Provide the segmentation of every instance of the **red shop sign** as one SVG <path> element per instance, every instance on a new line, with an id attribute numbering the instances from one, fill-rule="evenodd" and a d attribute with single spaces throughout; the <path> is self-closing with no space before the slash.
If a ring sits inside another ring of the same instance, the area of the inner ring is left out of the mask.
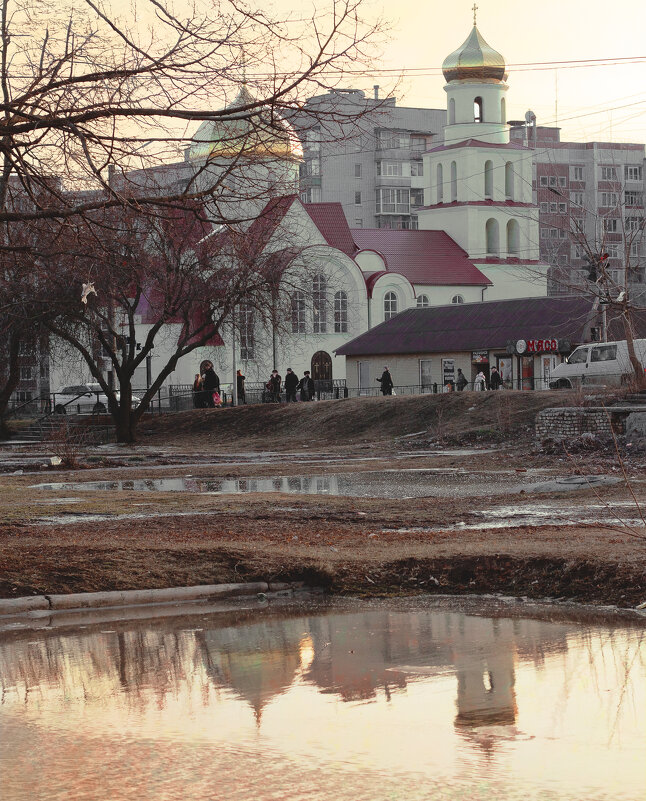
<path id="1" fill-rule="evenodd" d="M 554 338 L 550 339 L 531 339 L 527 341 L 527 346 L 526 353 L 557 352 L 558 348 L 558 340 Z"/>

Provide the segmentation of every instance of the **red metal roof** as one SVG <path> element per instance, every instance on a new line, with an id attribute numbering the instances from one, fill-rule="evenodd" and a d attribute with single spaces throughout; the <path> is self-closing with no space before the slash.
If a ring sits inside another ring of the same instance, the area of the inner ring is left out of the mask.
<path id="1" fill-rule="evenodd" d="M 488 285 L 492 282 L 469 260 L 466 252 L 444 231 L 377 229 L 352 229 L 352 235 L 356 244 L 360 250 L 375 250 L 385 258 L 387 272 L 403 274 L 412 284 L 446 285 Z"/>
<path id="2" fill-rule="evenodd" d="M 318 203 L 304 204 L 305 209 L 329 245 L 341 251 L 351 257 L 355 254 L 357 248 L 342 208 L 341 204 L 337 202 Z"/>

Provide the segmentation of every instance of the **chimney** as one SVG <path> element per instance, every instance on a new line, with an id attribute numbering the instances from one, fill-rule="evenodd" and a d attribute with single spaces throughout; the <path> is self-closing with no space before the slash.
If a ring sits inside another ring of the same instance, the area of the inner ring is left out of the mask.
<path id="1" fill-rule="evenodd" d="M 373 85 L 374 95 L 374 99 L 377 100 L 379 99 L 379 85 Z"/>

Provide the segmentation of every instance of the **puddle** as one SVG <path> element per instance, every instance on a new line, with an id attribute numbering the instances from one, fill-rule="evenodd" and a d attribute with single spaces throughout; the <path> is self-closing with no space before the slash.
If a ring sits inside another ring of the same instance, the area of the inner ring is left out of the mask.
<path id="1" fill-rule="evenodd" d="M 603 619 L 584 619 L 549 605 L 540 614 L 490 613 L 481 599 L 471 609 L 415 599 L 415 603 L 308 603 L 193 613 L 160 619 L 73 626 L 60 630 L 7 632 L 0 643 L 3 689 L 0 699 L 2 797 L 16 801 L 156 801 L 160 799 L 258 801 L 285 799 L 381 801 L 469 799 L 473 801 L 573 801 L 636 801 L 646 790 L 643 762 L 646 646 L 642 626 Z"/>
<path id="2" fill-rule="evenodd" d="M 537 483 L 534 476 L 521 478 L 515 471 L 485 472 L 472 472 L 462 468 L 416 468 L 409 470 L 391 470 L 319 475 L 231 478 L 185 477 L 134 479 L 115 481 L 34 484 L 31 488 L 54 491 L 88 492 L 119 491 L 144 492 L 184 492 L 210 494 L 281 493 L 387 498 L 460 497 L 466 493 L 472 496 L 483 496 L 529 492 L 534 493 L 577 490 L 620 483 L 622 478 L 593 475 L 558 478 Z"/>

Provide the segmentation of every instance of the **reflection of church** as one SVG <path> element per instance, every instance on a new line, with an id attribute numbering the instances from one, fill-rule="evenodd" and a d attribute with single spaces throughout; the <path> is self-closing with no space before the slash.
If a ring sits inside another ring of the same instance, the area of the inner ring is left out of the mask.
<path id="1" fill-rule="evenodd" d="M 503 57 L 486 43 L 475 25 L 465 42 L 443 62 L 448 120 L 441 137 L 427 137 L 425 153 L 411 152 L 406 168 L 424 177 L 424 205 L 419 212 L 419 230 L 350 229 L 340 203 L 302 203 L 297 194 L 302 147 L 292 127 L 273 110 L 252 129 L 242 118 L 202 122 L 183 162 L 157 170 L 129 174 L 122 179 L 174 188 L 223 174 L 234 196 L 218 198 L 219 209 L 250 220 L 240 225 L 249 240 L 257 243 L 258 255 L 290 251 L 292 256 L 283 278 L 280 331 L 270 330 L 251 309 L 240 308 L 235 335 L 225 329 L 220 343 L 204 347 L 182 359 L 170 379 L 176 384 L 191 384 L 197 363 L 212 358 L 223 381 L 230 381 L 234 365 L 241 367 L 248 381 L 266 381 L 274 365 L 282 374 L 290 365 L 300 377 L 307 368 L 316 380 L 345 379 L 345 359 L 333 355 L 341 345 L 408 308 L 546 295 L 545 265 L 538 264 L 538 209 L 532 202 L 532 160 L 529 148 L 510 141 L 506 117 L 507 76 Z M 376 151 L 375 174 L 397 201 L 397 171 L 391 167 L 388 147 Z M 254 102 L 245 85 L 228 109 Z M 166 345 L 163 336 L 155 347 L 155 359 L 163 355 Z M 151 321 L 142 306 L 139 326 L 145 330 Z"/>

